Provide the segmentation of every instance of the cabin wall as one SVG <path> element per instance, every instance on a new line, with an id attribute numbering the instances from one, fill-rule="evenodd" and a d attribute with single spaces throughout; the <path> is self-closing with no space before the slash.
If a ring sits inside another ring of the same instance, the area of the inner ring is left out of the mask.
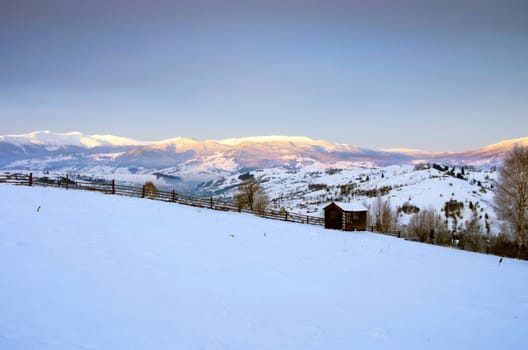
<path id="1" fill-rule="evenodd" d="M 367 224 L 367 212 L 363 211 L 361 212 L 344 212 L 342 222 L 342 229 L 346 231 L 362 230 L 366 230 Z"/>
<path id="2" fill-rule="evenodd" d="M 342 229 L 342 221 L 343 211 L 339 208 L 336 206 L 332 206 L 330 207 L 325 209 L 325 228 L 330 229 Z"/>
<path id="3" fill-rule="evenodd" d="M 361 212 L 357 212 L 356 214 L 358 215 L 357 220 L 354 220 L 353 222 L 355 231 L 356 230 L 361 230 L 363 231 L 367 229 L 367 212 L 365 211 Z"/>

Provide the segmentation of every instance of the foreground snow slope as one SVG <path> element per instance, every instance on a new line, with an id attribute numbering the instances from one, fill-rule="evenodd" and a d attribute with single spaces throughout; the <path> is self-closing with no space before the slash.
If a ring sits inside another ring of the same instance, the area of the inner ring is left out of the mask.
<path id="1" fill-rule="evenodd" d="M 528 262 L 506 259 L 499 268 L 497 257 L 420 244 L 365 232 L 347 233 L 310 226 L 266 220 L 243 214 L 217 212 L 165 203 L 92 193 L 40 188 L 5 186 L 0 189 L 0 349 L 397 349 L 500 349 L 525 348 L 528 344 Z"/>

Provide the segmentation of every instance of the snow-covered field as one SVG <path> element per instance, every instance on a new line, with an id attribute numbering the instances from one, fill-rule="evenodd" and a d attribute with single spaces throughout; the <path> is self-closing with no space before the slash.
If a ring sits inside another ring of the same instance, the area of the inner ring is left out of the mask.
<path id="1" fill-rule="evenodd" d="M 522 349 L 528 347 L 528 262 L 506 259 L 499 265 L 496 257 L 411 242 L 365 232 L 344 233 L 312 226 L 272 221 L 244 214 L 217 212 L 154 201 L 56 189 L 19 187 L 3 185 L 0 191 L 0 349 L 353 349 Z"/>

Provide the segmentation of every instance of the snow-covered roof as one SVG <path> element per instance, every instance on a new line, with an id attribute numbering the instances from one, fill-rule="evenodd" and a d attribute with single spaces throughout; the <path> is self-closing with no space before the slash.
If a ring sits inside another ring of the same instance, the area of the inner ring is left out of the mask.
<path id="1" fill-rule="evenodd" d="M 349 203 L 343 202 L 332 202 L 334 203 L 338 206 L 345 211 L 368 211 L 368 210 L 365 206 L 358 202 L 347 202 Z"/>

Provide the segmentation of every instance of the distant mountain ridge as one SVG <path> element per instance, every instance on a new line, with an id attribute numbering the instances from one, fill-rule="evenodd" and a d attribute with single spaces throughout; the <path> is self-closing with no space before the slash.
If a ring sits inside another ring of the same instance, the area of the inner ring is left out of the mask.
<path id="1" fill-rule="evenodd" d="M 528 137 L 504 141 L 474 150 L 463 152 L 432 152 L 404 149 L 394 149 L 374 150 L 303 137 L 275 136 L 251 137 L 235 139 L 201 141 L 189 138 L 180 137 L 158 141 L 140 141 L 112 135 L 86 135 L 80 132 L 58 133 L 47 131 L 38 131 L 26 134 L 0 136 L 0 168 L 8 170 L 42 170 L 72 172 L 103 172 L 160 173 L 181 178 L 203 180 L 249 170 L 275 168 L 297 169 L 302 168 L 317 168 L 322 169 L 335 168 L 370 167 L 427 162 L 438 162 L 463 165 L 494 165 L 499 163 L 509 149 L 515 144 L 528 145 Z"/>

